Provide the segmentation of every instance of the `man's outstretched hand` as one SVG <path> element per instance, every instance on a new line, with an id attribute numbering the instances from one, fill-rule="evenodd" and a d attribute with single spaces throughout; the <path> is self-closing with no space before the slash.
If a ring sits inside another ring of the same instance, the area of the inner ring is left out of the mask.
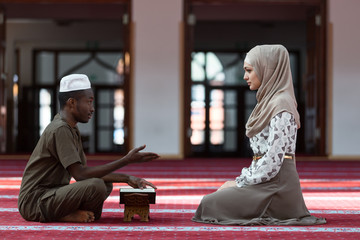
<path id="1" fill-rule="evenodd" d="M 128 185 L 134 188 L 138 188 L 143 189 L 147 187 L 148 186 L 153 187 L 151 188 L 157 189 L 155 185 L 149 182 L 144 179 L 133 176 L 129 176 Z"/>
<path id="2" fill-rule="evenodd" d="M 126 156 L 126 157 L 130 164 L 131 163 L 138 163 L 151 161 L 159 158 L 160 157 L 158 154 L 150 152 L 139 152 L 144 149 L 145 149 L 146 145 L 144 145 L 139 147 L 138 147 L 131 150 Z"/>

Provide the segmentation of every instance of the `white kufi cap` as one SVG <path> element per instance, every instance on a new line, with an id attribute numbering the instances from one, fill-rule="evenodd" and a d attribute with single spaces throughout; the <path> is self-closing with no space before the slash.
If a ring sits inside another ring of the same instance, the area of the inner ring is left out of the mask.
<path id="1" fill-rule="evenodd" d="M 60 88 L 59 92 L 66 92 L 82 90 L 91 89 L 91 84 L 87 76 L 83 74 L 70 74 L 72 75 L 68 75 L 62 78 L 60 82 Z"/>

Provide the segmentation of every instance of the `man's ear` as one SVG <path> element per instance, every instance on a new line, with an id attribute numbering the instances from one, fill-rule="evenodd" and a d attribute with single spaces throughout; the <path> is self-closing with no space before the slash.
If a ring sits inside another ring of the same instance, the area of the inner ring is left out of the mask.
<path id="1" fill-rule="evenodd" d="M 74 98 L 70 98 L 67 100 L 67 104 L 70 106 L 68 107 L 74 107 L 76 103 L 76 99 Z"/>

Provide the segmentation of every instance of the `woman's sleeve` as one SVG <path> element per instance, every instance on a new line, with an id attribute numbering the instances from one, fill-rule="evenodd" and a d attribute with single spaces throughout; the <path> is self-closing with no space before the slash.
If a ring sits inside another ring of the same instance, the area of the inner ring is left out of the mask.
<path id="1" fill-rule="evenodd" d="M 240 176 L 236 178 L 237 187 L 241 187 L 245 185 L 253 185 L 269 181 L 279 173 L 286 152 L 293 154 L 296 150 L 290 147 L 290 146 L 295 144 L 296 138 L 296 125 L 295 121 L 291 121 L 293 116 L 287 112 L 283 112 L 278 114 L 271 120 L 269 128 L 269 136 L 267 142 L 267 151 L 262 158 L 257 160 L 253 160 L 249 168 L 243 168 Z"/>

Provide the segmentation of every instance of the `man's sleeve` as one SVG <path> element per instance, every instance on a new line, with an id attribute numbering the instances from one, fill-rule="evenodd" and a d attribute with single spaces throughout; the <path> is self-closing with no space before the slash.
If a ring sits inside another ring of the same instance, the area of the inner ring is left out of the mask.
<path id="1" fill-rule="evenodd" d="M 80 150 L 78 145 L 76 141 L 76 136 L 72 135 L 74 134 L 70 129 L 65 126 L 58 128 L 54 133 L 53 139 L 54 143 L 55 151 L 56 154 L 58 159 L 61 163 L 65 169 L 72 164 L 77 163 L 77 162 L 81 163 L 81 159 L 79 153 Z"/>

